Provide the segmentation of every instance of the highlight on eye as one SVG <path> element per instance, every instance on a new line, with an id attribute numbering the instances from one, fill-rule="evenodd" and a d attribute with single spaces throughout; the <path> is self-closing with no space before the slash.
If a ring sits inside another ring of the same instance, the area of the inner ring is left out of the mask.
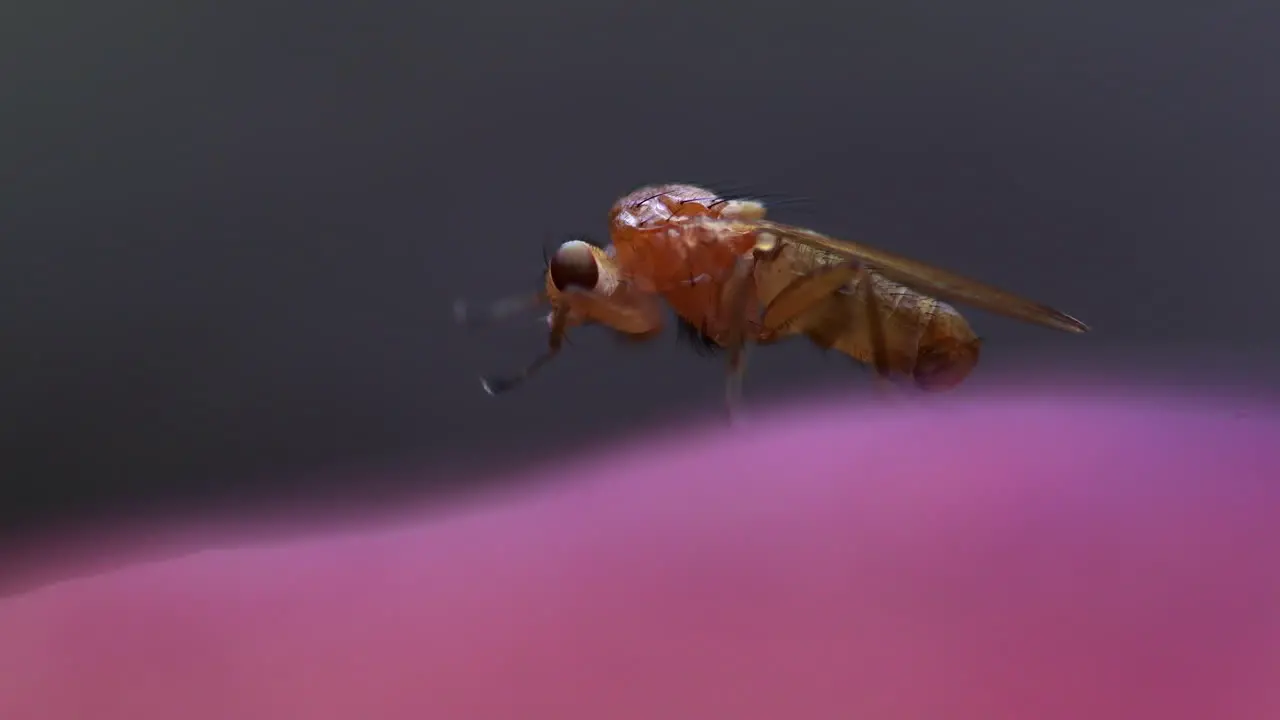
<path id="1" fill-rule="evenodd" d="M 592 251 L 591 245 L 581 240 L 572 240 L 562 244 L 548 260 L 547 269 L 553 286 L 560 291 L 573 287 L 591 290 L 596 288 L 600 275 L 600 269 Z"/>

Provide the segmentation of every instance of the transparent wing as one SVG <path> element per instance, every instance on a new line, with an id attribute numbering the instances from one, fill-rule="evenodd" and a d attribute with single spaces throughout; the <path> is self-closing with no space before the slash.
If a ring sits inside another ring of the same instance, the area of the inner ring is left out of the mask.
<path id="1" fill-rule="evenodd" d="M 726 221 L 744 231 L 748 225 L 756 231 L 775 234 L 780 240 L 802 245 L 866 264 L 883 276 L 919 292 L 947 302 L 967 305 L 1016 319 L 1071 333 L 1085 333 L 1089 328 L 1085 323 L 1065 313 L 998 288 L 897 254 L 858 243 L 831 238 L 815 231 L 766 220 L 750 221 Z"/>

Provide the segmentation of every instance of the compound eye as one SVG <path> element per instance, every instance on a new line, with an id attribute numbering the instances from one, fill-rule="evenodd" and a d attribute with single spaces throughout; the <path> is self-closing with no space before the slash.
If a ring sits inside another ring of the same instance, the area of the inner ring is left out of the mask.
<path id="1" fill-rule="evenodd" d="M 575 286 L 590 290 L 595 288 L 600 276 L 599 267 L 588 243 L 578 240 L 573 240 L 562 244 L 550 259 L 548 267 L 552 283 L 558 291 L 562 291 Z"/>

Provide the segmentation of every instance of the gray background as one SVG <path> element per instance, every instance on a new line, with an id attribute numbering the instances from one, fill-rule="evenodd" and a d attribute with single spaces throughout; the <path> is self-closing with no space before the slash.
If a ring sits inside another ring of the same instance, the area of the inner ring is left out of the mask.
<path id="1" fill-rule="evenodd" d="M 534 384 L 498 401 L 481 394 L 475 375 L 522 365 L 545 341 L 532 319 L 473 334 L 450 325 L 452 299 L 486 300 L 535 287 L 544 241 L 580 231 L 605 239 L 605 210 L 617 196 L 643 183 L 672 180 L 725 183 L 805 200 L 780 207 L 775 217 L 888 247 L 1031 295 L 1091 322 L 1094 334 L 1075 338 L 977 313 L 971 319 L 988 344 L 974 386 L 1038 366 L 1143 368 L 1194 357 L 1208 380 L 1229 382 L 1242 366 L 1275 358 L 1275 268 L 1280 107 L 1275 3 L 993 2 L 941 3 L 582 2 L 10 3 L 0 12 L 0 393 L 3 409 L 0 532 L 11 539 L 31 529 L 139 513 L 403 497 L 429 488 L 434 474 L 374 472 L 410 463 L 460 468 L 518 462 L 719 408 L 721 368 L 666 339 L 628 350 L 588 332 Z M 758 403 L 797 392 L 857 392 L 868 376 L 799 344 L 754 355 L 747 393 Z"/>

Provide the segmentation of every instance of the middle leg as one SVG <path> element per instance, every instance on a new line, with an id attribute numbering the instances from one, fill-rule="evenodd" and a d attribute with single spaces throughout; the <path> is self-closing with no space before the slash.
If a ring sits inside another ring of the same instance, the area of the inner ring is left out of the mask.
<path id="1" fill-rule="evenodd" d="M 748 323 L 747 311 L 754 296 L 753 287 L 755 260 L 754 255 L 746 255 L 737 259 L 728 279 L 722 288 L 719 306 L 719 316 L 725 319 L 725 331 L 719 343 L 727 350 L 728 358 L 725 393 L 726 410 L 731 423 L 741 419 L 743 387 L 747 349 Z"/>

